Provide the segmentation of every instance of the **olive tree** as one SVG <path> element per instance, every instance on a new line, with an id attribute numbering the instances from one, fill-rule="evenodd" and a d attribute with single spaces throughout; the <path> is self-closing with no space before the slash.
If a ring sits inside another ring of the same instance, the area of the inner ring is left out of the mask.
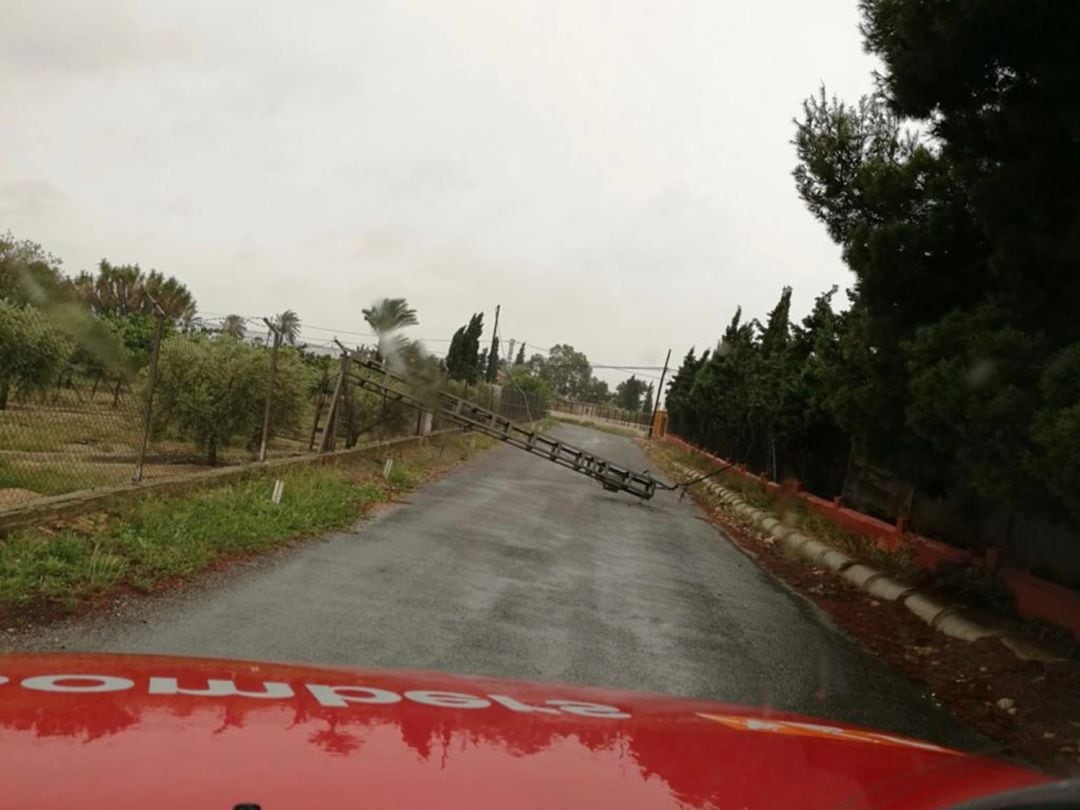
<path id="1" fill-rule="evenodd" d="M 250 446 L 257 441 L 264 407 L 270 355 L 265 348 L 247 344 L 226 335 L 213 337 L 175 335 L 162 342 L 153 403 L 153 430 L 155 437 L 170 433 L 191 441 L 206 453 L 207 464 L 217 464 L 219 451 L 241 439 Z M 276 432 L 298 429 L 307 411 L 311 371 L 303 363 L 295 350 L 285 349 L 279 354 L 271 406 L 271 424 Z"/>
<path id="2" fill-rule="evenodd" d="M 0 299 L 0 410 L 6 408 L 9 395 L 12 391 L 26 392 L 46 387 L 54 378 L 71 353 L 71 345 L 59 330 L 39 311 L 29 306 L 21 307 Z"/>

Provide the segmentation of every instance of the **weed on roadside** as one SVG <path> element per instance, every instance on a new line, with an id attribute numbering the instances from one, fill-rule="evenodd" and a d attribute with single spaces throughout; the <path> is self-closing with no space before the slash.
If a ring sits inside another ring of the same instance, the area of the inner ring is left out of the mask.
<path id="1" fill-rule="evenodd" d="M 416 486 L 478 450 L 492 445 L 456 434 L 420 446 L 397 451 L 389 478 L 382 479 L 382 460 L 362 459 L 350 465 L 296 468 L 284 473 L 271 473 L 180 495 L 151 495 L 113 508 L 106 516 L 90 520 L 84 516 L 47 529 L 41 528 L 14 533 L 0 541 L 0 617 L 16 622 L 31 617 L 46 617 L 68 612 L 89 601 L 117 591 L 151 591 L 189 579 L 216 564 L 244 557 L 350 524 L 370 506 Z M 276 477 L 284 481 L 281 502 L 275 505 L 270 497 Z"/>

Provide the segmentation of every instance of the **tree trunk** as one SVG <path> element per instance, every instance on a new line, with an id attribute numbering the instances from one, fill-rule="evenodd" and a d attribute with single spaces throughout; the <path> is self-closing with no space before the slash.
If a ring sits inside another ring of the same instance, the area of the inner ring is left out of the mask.
<path id="1" fill-rule="evenodd" d="M 5 410 L 7 406 L 8 396 L 9 396 L 10 384 L 8 379 L 0 380 L 0 410 Z"/>
<path id="2" fill-rule="evenodd" d="M 208 466 L 216 466 L 218 461 L 217 452 L 217 441 L 212 438 L 208 444 L 207 460 Z"/>

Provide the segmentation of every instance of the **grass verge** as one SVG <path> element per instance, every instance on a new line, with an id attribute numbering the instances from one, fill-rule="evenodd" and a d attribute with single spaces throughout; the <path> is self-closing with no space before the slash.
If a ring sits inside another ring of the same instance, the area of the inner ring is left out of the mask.
<path id="1" fill-rule="evenodd" d="M 474 433 L 436 437 L 426 445 L 396 448 L 342 466 L 297 468 L 276 475 L 256 475 L 245 480 L 176 496 L 151 496 L 51 526 L 16 532 L 0 541 L 0 616 L 9 624 L 43 620 L 74 612 L 119 592 L 150 592 L 187 581 L 206 569 L 348 525 L 374 504 L 390 500 L 495 443 Z M 275 477 L 285 482 L 280 504 L 270 501 Z M 387 457 L 394 459 L 389 475 L 383 479 L 383 467 Z"/>

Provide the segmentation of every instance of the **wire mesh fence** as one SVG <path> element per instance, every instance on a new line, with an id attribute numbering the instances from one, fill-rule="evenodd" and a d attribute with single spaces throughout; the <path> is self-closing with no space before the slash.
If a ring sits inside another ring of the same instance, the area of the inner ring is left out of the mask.
<path id="1" fill-rule="evenodd" d="M 232 395 L 220 396 L 196 364 L 185 369 L 179 358 L 163 360 L 156 386 L 150 388 L 146 369 L 126 380 L 88 372 L 76 367 L 66 368 L 50 389 L 11 393 L 0 413 L 0 508 L 45 496 L 188 473 L 212 467 L 310 452 L 310 427 L 319 402 L 318 374 L 295 354 L 271 390 L 267 371 L 270 348 L 249 345 L 240 351 L 246 354 L 247 380 L 241 368 L 234 369 L 222 387 Z M 265 454 L 260 454 L 266 398 L 273 391 Z M 149 404 L 151 420 L 145 424 Z"/>
<path id="2" fill-rule="evenodd" d="M 347 383 L 342 373 L 343 356 L 326 349 L 289 345 L 271 330 L 265 338 L 234 334 L 202 321 L 197 328 L 161 330 L 147 348 L 144 365 L 110 372 L 92 343 L 72 347 L 70 357 L 50 384 L 9 390 L 0 410 L 0 509 L 46 496 L 186 474 L 218 466 L 335 450 L 448 425 L 428 422 L 410 406 Z M 449 380 L 446 386 L 458 395 L 521 423 L 541 418 L 545 407 L 540 396 L 484 383 L 469 386 Z"/>
<path id="3" fill-rule="evenodd" d="M 131 381 L 70 366 L 62 370 L 53 386 L 43 390 L 11 392 L 0 414 L 0 508 L 36 497 L 122 483 L 131 480 L 140 439 L 140 394 Z"/>
<path id="4" fill-rule="evenodd" d="M 530 423 L 541 419 L 545 413 L 543 397 L 535 393 L 515 390 L 504 385 L 501 391 L 498 412 L 505 417 L 519 423 Z"/>

